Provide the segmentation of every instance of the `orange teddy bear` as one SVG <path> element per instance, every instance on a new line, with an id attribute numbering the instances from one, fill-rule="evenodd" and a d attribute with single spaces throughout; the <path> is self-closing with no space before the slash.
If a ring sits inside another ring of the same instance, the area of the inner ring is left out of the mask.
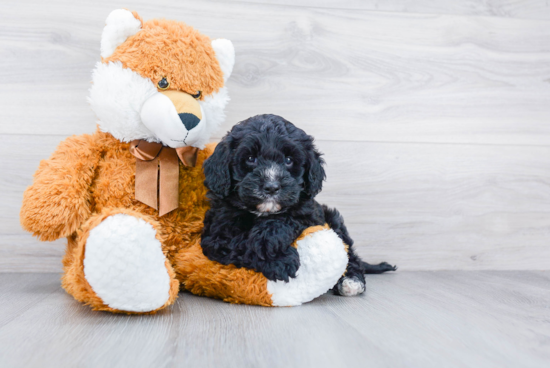
<path id="1" fill-rule="evenodd" d="M 224 119 L 224 109 L 229 99 L 225 85 L 234 65 L 234 50 L 231 42 L 223 39 L 211 40 L 184 23 L 157 19 L 143 22 L 137 13 L 121 9 L 113 11 L 107 18 L 101 41 L 101 60 L 94 69 L 89 101 L 98 118 L 98 129 L 94 134 L 70 137 L 61 144 L 49 159 L 42 161 L 31 186 L 25 191 L 21 214 L 22 226 L 45 242 L 67 236 L 68 244 L 64 260 L 63 288 L 78 300 L 97 310 L 130 313 L 152 313 L 173 304 L 181 287 L 195 294 L 224 299 L 228 302 L 273 306 L 297 305 L 309 301 L 330 289 L 345 271 L 347 263 L 345 245 L 332 230 L 324 227 L 308 228 L 294 243 L 300 255 L 301 265 L 296 277 L 287 283 L 267 280 L 261 273 L 211 261 L 204 256 L 200 244 L 204 215 L 209 207 L 201 164 L 213 151 L 215 145 L 206 145 Z"/>

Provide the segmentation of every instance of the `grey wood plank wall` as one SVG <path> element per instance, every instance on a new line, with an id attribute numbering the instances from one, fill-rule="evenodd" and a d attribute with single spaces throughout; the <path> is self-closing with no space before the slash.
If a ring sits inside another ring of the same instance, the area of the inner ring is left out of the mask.
<path id="1" fill-rule="evenodd" d="M 145 20 L 157 17 L 183 20 L 213 38 L 223 37 L 233 40 L 237 55 L 234 73 L 228 84 L 232 100 L 227 111 L 227 121 L 216 140 L 236 122 L 259 113 L 277 113 L 314 135 L 327 161 L 328 179 L 320 200 L 341 210 L 362 256 L 371 261 L 389 260 L 408 270 L 455 269 L 548 269 L 550 262 L 550 8 L 549 1 L 363 1 L 261 0 L 239 1 L 26 1 L 0 1 L 0 192 L 0 271 L 58 272 L 65 242 L 40 243 L 20 229 L 18 217 L 22 193 L 41 159 L 47 158 L 66 136 L 95 130 L 95 118 L 86 101 L 92 67 L 99 59 L 99 43 L 104 20 L 111 10 L 122 7 L 138 11 Z"/>

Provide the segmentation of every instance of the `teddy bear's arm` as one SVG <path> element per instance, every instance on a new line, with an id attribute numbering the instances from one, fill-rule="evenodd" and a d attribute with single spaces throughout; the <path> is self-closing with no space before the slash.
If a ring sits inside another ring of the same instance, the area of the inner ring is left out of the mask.
<path id="1" fill-rule="evenodd" d="M 34 183 L 25 190 L 20 216 L 22 227 L 44 241 L 51 241 L 68 236 L 77 230 L 84 220 L 90 216 L 91 208 L 91 195 L 89 190 L 101 153 L 95 146 L 93 136 L 87 135 L 70 137 L 61 143 L 49 159 L 41 161 L 38 169 L 34 176 Z"/>
<path id="2" fill-rule="evenodd" d="M 210 260 L 203 252 L 199 238 L 188 247 L 178 252 L 174 259 L 174 267 L 177 274 L 184 287 L 193 293 L 222 299 L 228 302 L 272 306 L 288 306 L 299 305 L 309 301 L 323 294 L 333 287 L 346 270 L 348 260 L 347 247 L 333 230 L 326 225 L 309 227 L 295 240 L 292 246 L 297 249 L 300 259 L 300 267 L 295 278 L 290 278 L 288 282 L 268 280 L 262 273 L 246 268 L 238 268 L 234 264 L 224 265 L 216 261 Z"/>

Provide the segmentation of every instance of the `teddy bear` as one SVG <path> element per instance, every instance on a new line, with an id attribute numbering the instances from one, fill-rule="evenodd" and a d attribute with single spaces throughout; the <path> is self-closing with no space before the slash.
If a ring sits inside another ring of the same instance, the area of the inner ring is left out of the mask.
<path id="1" fill-rule="evenodd" d="M 221 299 L 227 302 L 269 306 L 291 306 L 310 301 L 329 290 L 345 272 L 347 261 L 346 246 L 334 232 L 325 225 L 306 229 L 292 245 L 297 248 L 301 260 L 297 276 L 288 282 L 267 280 L 264 275 L 253 270 L 217 263 L 204 256 L 200 243 L 204 216 L 208 209 L 202 164 L 213 152 L 215 145 L 208 142 L 225 119 L 224 110 L 229 98 L 225 84 L 232 71 L 235 59 L 234 49 L 230 40 L 220 39 L 212 40 L 182 22 L 160 19 L 145 21 L 135 12 L 121 9 L 109 13 L 101 38 L 101 59 L 93 71 L 88 100 L 97 117 L 97 129 L 94 133 L 70 137 L 61 143 L 49 159 L 41 162 L 30 187 L 25 191 L 20 215 L 22 227 L 44 242 L 67 237 L 67 248 L 63 260 L 62 287 L 76 299 L 96 310 L 134 314 L 154 313 L 174 303 L 181 289 L 199 295 Z"/>

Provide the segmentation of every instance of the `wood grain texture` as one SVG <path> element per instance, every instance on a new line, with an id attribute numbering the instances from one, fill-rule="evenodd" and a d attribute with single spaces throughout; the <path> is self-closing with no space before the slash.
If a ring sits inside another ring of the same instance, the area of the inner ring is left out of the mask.
<path id="1" fill-rule="evenodd" d="M 368 276 L 368 292 L 360 297 L 344 298 L 328 294 L 300 307 L 286 308 L 269 308 L 235 305 L 182 293 L 176 304 L 169 309 L 152 316 L 125 316 L 90 311 L 59 289 L 58 274 L 0 274 L 0 361 L 4 367 L 207 367 L 464 367 L 547 367 L 550 356 L 548 345 L 550 338 L 550 272 L 488 272 L 442 271 L 437 272 L 399 272 L 395 274 Z"/>
<path id="2" fill-rule="evenodd" d="M 424 144 L 318 141 L 318 147 L 325 155 L 328 179 L 318 200 L 340 210 L 343 215 L 360 254 L 368 261 L 389 261 L 406 270 L 463 269 L 548 269 L 550 262 L 550 248 L 547 241 L 550 234 L 550 194 L 549 185 L 550 147 L 502 146 L 496 145 Z M 0 271 L 23 272 L 59 271 L 65 240 L 42 244 L 20 229 L 18 216 L 23 191 L 32 181 L 32 176 L 41 158 L 47 158 L 60 141 L 61 136 L 0 136 L 5 143 L 0 149 L 1 157 L 8 157 L 3 163 L 3 175 L 0 182 Z"/>
<path id="3" fill-rule="evenodd" d="M 284 116 L 316 134 L 318 139 L 510 144 L 550 144 L 550 25 L 550 20 L 539 20 L 457 15 L 387 13 L 367 10 L 314 8 L 305 6 L 281 6 L 265 4 L 185 1 L 175 2 L 164 0 L 153 3 L 141 1 L 124 2 L 124 6 L 138 10 L 145 19 L 164 16 L 184 20 L 214 38 L 225 37 L 233 40 L 237 55 L 235 71 L 229 83 L 232 98 L 224 130 L 240 120 L 259 113 L 273 112 Z M 4 121 L 18 124 L 1 124 L 0 134 L 56 134 L 67 135 L 94 130 L 94 117 L 85 100 L 94 63 L 99 60 L 99 40 L 105 17 L 118 4 L 111 2 L 48 1 L 48 15 L 44 16 L 43 2 L 26 1 L 0 4 L 0 51 L 2 55 L 0 74 L 0 107 Z"/>
<path id="4" fill-rule="evenodd" d="M 0 4 L 0 157 L 0 272 L 59 272 L 65 242 L 40 243 L 21 230 L 18 218 L 22 193 L 29 184 L 41 158 L 45 159 L 66 136 L 94 132 L 95 118 L 86 101 L 92 67 L 99 59 L 99 43 L 104 20 L 111 10 L 121 7 L 137 10 L 144 18 L 166 17 L 186 21 L 213 38 L 224 37 L 234 41 L 237 54 L 236 66 L 229 84 L 231 97 L 227 120 L 216 139 L 238 121 L 259 113 L 278 113 L 314 135 L 328 163 L 328 181 L 319 199 L 342 211 L 360 254 L 370 261 L 388 260 L 407 270 L 460 269 L 548 269 L 550 262 L 550 186 L 550 20 L 547 0 L 461 1 L 314 1 L 276 2 L 269 0 L 226 1 L 78 1 L 54 0 L 47 3 L 25 0 Z"/>
<path id="5" fill-rule="evenodd" d="M 445 14 L 515 18 L 550 19 L 550 2 L 538 0 L 491 0 L 487 1 L 471 0 L 452 1 L 446 0 L 394 0 L 390 1 L 382 0 L 303 0 L 299 1 L 287 0 L 243 0 L 251 3 L 270 4 L 288 7 L 289 6 L 310 7 L 335 9 L 364 10 L 387 12 L 393 12 L 435 14 Z"/>
<path id="6" fill-rule="evenodd" d="M 371 261 L 390 261 L 408 269 L 547 269 L 550 265 L 550 248 L 548 244 L 550 233 L 550 192 L 549 187 L 550 147 L 442 144 L 438 145 L 386 143 L 320 141 L 318 145 L 325 154 L 327 165 L 327 182 L 318 200 L 337 208 L 342 212 L 349 230 L 358 247 L 359 254 Z"/>
<path id="7" fill-rule="evenodd" d="M 22 230 L 19 220 L 19 214 L 24 190 L 32 183 L 34 173 L 38 167 L 40 160 L 48 158 L 63 138 L 55 136 L 23 135 L 19 136 L 0 136 L 3 143 L 0 147 L 0 173 L 0 230 L 0 272 L 61 272 L 61 259 L 65 250 L 66 240 L 62 239 L 54 242 L 40 242 Z"/>

